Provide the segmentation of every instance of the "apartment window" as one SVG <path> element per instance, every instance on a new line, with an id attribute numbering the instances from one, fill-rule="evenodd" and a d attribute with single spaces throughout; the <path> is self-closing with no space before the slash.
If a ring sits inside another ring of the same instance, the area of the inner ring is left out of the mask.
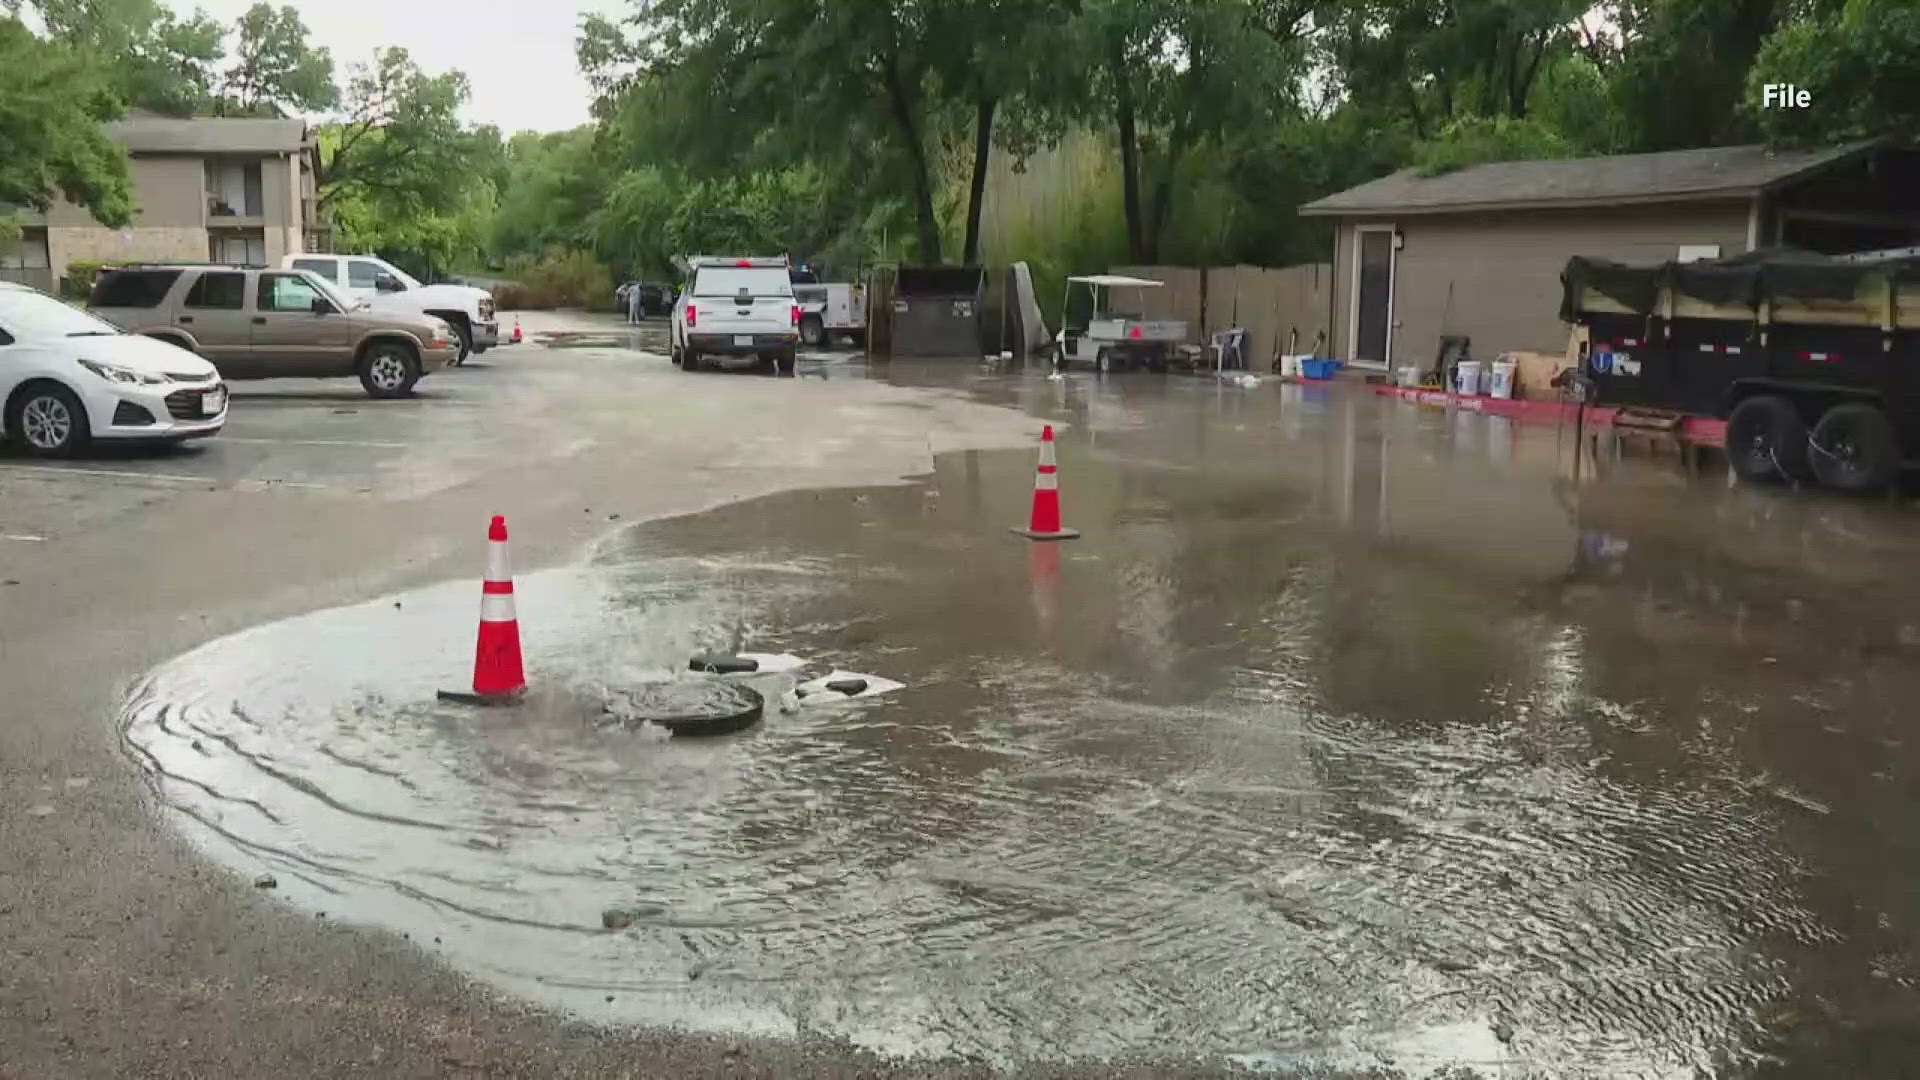
<path id="1" fill-rule="evenodd" d="M 0 242 L 0 270 L 41 270 L 49 268 L 49 261 L 46 229 L 41 227 L 28 227 L 21 230 L 20 235 L 10 243 Z"/>
<path id="2" fill-rule="evenodd" d="M 209 158 L 205 163 L 208 212 L 211 217 L 234 216 L 263 217 L 263 186 L 261 161 Z"/>
<path id="3" fill-rule="evenodd" d="M 263 230 L 218 231 L 210 236 L 209 261 L 217 263 L 262 265 L 266 262 Z"/>

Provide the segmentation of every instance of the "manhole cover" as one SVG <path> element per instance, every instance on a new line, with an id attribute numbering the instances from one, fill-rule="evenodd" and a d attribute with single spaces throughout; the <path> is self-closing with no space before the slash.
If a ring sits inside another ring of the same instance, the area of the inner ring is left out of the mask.
<path id="1" fill-rule="evenodd" d="M 736 683 L 701 679 L 647 684 L 611 692 L 606 708 L 609 715 L 630 726 L 651 722 L 665 727 L 678 736 L 718 735 L 745 729 L 760 720 L 764 709 L 764 698 L 756 689 Z"/>

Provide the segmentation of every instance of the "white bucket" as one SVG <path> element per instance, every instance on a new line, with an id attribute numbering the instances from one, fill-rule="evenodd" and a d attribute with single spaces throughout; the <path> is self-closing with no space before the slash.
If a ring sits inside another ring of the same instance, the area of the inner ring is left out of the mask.
<path id="1" fill-rule="evenodd" d="M 1491 365 L 1487 394 L 1493 398 L 1510 399 L 1513 395 L 1515 373 L 1517 366 L 1516 362 L 1507 360 L 1496 360 Z"/>
<path id="2" fill-rule="evenodd" d="M 1455 392 L 1466 395 L 1479 395 L 1481 391 L 1481 363 L 1477 361 L 1461 361 L 1456 364 L 1455 385 Z"/>
<path id="3" fill-rule="evenodd" d="M 1420 372 L 1417 366 L 1407 365 L 1399 368 L 1397 372 L 1397 384 L 1402 387 L 1413 387 L 1418 385 Z"/>
<path id="4" fill-rule="evenodd" d="M 1283 377 L 1301 378 L 1300 354 L 1288 354 L 1281 357 L 1281 373 Z"/>

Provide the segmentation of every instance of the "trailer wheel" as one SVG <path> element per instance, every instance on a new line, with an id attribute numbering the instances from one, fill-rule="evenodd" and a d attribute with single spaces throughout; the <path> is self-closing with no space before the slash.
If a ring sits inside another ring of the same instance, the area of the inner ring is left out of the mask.
<path id="1" fill-rule="evenodd" d="M 1816 424 L 1810 458 L 1815 475 L 1823 484 L 1843 491 L 1864 492 L 1882 489 L 1892 482 L 1899 466 L 1899 447 L 1891 424 L 1883 411 L 1870 404 L 1856 402 L 1838 405 L 1828 410 Z"/>
<path id="2" fill-rule="evenodd" d="M 1725 436 L 1725 449 L 1731 469 L 1744 481 L 1762 481 L 1799 478 L 1807 474 L 1807 435 L 1804 423 L 1791 403 L 1784 398 L 1772 395 L 1759 395 L 1744 399 L 1728 418 Z"/>

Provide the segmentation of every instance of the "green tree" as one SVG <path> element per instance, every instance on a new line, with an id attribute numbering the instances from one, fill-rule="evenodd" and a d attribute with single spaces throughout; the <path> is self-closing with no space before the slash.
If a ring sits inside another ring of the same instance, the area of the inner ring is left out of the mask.
<path id="1" fill-rule="evenodd" d="M 307 44 L 308 30 L 291 4 L 276 9 L 264 1 L 253 5 L 239 20 L 234 61 L 224 76 L 221 110 L 224 114 L 248 115 L 322 111 L 336 106 L 341 99 L 334 81 L 334 65 L 329 49 Z"/>
<path id="2" fill-rule="evenodd" d="M 224 28 L 198 9 L 191 18 L 178 18 L 157 0 L 3 0 L 12 12 L 31 5 L 52 39 L 88 53 L 106 74 L 109 89 L 126 105 L 172 115 L 187 116 L 208 110 L 214 103 L 215 70 L 223 55 Z"/>
<path id="3" fill-rule="evenodd" d="M 422 73 L 402 48 L 381 49 L 372 65 L 358 66 L 350 78 L 344 97 L 346 118 L 321 130 L 316 202 L 323 210 L 348 197 L 362 201 L 376 213 L 392 216 L 452 211 L 466 194 L 460 181 L 477 138 L 460 124 L 457 113 L 468 93 L 465 75 L 455 70 L 433 77 Z"/>
<path id="4" fill-rule="evenodd" d="M 1615 0 L 1604 8 L 1620 36 L 1617 45 L 1599 46 L 1589 39 L 1588 55 L 1599 60 L 1611 86 L 1612 98 L 1623 119 L 1619 150 L 1654 151 L 1750 141 L 1759 134 L 1753 115 L 1741 106 L 1748 73 L 1764 42 L 1777 30 L 1790 24 L 1801 4 L 1794 0 Z"/>
<path id="5" fill-rule="evenodd" d="M 1920 6 L 1905 0 L 1848 0 L 1836 10 L 1782 27 L 1767 39 L 1748 75 L 1747 116 L 1755 118 L 1771 141 L 1787 144 L 1816 143 L 1895 133 L 1912 134 L 1920 130 Z M 1791 83 L 1812 91 L 1812 105 L 1806 110 L 1761 110 L 1761 88 L 1768 83 Z"/>
<path id="6" fill-rule="evenodd" d="M 127 224 L 134 217 L 125 152 L 106 137 L 100 123 L 120 115 L 120 104 L 107 75 L 88 52 L 63 42 L 39 40 L 16 19 L 0 16 L 0 206 L 22 206 L 44 211 L 57 195 L 89 210 L 99 222 L 114 228 Z"/>

